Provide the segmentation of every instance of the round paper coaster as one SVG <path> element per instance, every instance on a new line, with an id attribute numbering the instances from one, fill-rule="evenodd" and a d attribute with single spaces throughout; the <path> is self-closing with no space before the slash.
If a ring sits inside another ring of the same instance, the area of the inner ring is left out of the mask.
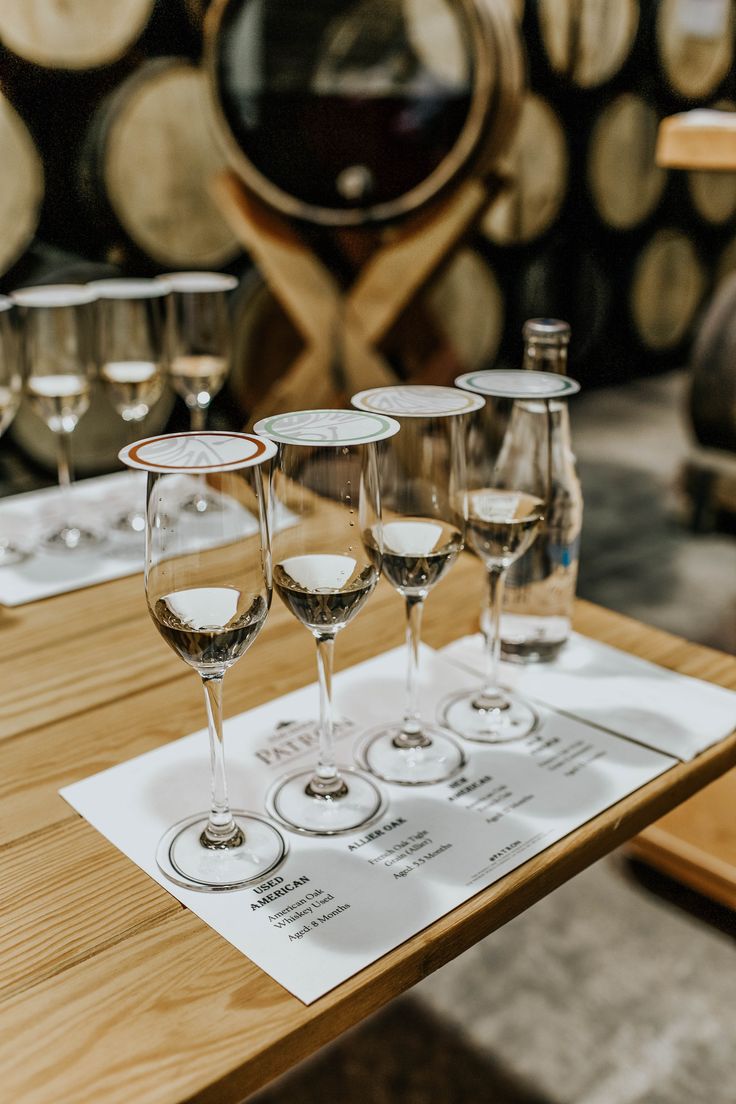
<path id="1" fill-rule="evenodd" d="M 464 374 L 455 380 L 456 386 L 465 390 L 489 396 L 514 399 L 526 399 L 539 398 L 543 399 L 568 398 L 580 391 L 580 384 L 569 377 L 551 373 L 522 369 L 515 370 L 496 369 Z"/>
<path id="2" fill-rule="evenodd" d="M 165 284 L 171 289 L 178 292 L 199 294 L 206 293 L 230 291 L 238 286 L 238 281 L 236 277 L 222 273 L 206 271 L 185 271 L 164 274 L 155 278 Z"/>
<path id="3" fill-rule="evenodd" d="M 352 397 L 351 403 L 358 410 L 391 415 L 398 418 L 404 417 L 425 418 L 451 416 L 466 414 L 479 409 L 484 405 L 484 401 L 480 396 L 452 387 L 432 385 L 397 385 L 375 388 L 362 391 Z"/>
<path id="4" fill-rule="evenodd" d="M 13 291 L 10 296 L 11 300 L 18 306 L 36 308 L 63 307 L 71 307 L 89 304 L 97 299 L 97 293 L 87 285 L 61 284 L 41 285 L 26 287 Z"/>
<path id="5" fill-rule="evenodd" d="M 254 435 L 229 432 L 184 432 L 153 437 L 141 440 L 127 446 L 119 452 L 119 459 L 129 467 L 157 473 L 181 473 L 192 474 L 236 470 L 262 463 L 275 455 L 276 449 L 272 442 Z"/>
<path id="6" fill-rule="evenodd" d="M 156 298 L 160 298 L 167 294 L 170 289 L 165 283 L 156 279 L 134 278 L 108 278 L 89 282 L 86 286 L 95 292 L 97 297 L 101 299 L 115 299 L 130 300 Z"/>
<path id="7" fill-rule="evenodd" d="M 260 420 L 254 427 L 255 432 L 278 443 L 310 446 L 347 446 L 376 442 L 392 436 L 399 431 L 401 425 L 392 418 L 374 413 L 350 410 L 326 409 L 301 411 L 275 415 Z"/>

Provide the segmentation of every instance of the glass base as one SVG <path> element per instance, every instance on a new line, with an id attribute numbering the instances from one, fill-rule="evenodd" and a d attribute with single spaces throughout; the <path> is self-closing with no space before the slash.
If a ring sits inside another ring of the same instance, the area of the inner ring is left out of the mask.
<path id="1" fill-rule="evenodd" d="M 531 641 L 520 644 L 513 642 L 506 642 L 501 640 L 501 659 L 507 662 L 521 664 L 548 663 L 557 658 L 566 641 L 560 640 L 551 642 L 547 641 Z"/>
<path id="2" fill-rule="evenodd" d="M 385 797 L 369 777 L 350 769 L 339 767 L 339 774 L 345 785 L 345 792 L 330 796 L 312 796 L 308 789 L 315 776 L 314 770 L 304 770 L 288 776 L 275 784 L 268 797 L 267 811 L 289 829 L 306 835 L 331 836 L 350 832 L 362 827 L 376 819 L 385 809 Z"/>
<path id="3" fill-rule="evenodd" d="M 452 776 L 466 764 L 466 758 L 460 746 L 438 727 L 422 725 L 422 734 L 430 741 L 427 745 L 410 748 L 397 747 L 394 740 L 401 735 L 401 725 L 389 726 L 385 725 L 368 733 L 359 751 L 359 760 L 372 774 L 385 781 L 405 785 L 428 785 L 446 780 Z"/>
<path id="4" fill-rule="evenodd" d="M 30 556 L 30 552 L 8 540 L 0 540 L 0 568 L 12 566 L 22 562 Z"/>
<path id="5" fill-rule="evenodd" d="M 198 515 L 210 515 L 221 512 L 223 508 L 222 499 L 206 492 L 202 492 L 193 495 L 184 500 L 181 504 L 181 510 L 187 514 Z"/>
<path id="6" fill-rule="evenodd" d="M 501 616 L 500 625 L 501 657 L 506 661 L 519 664 L 550 662 L 556 658 L 568 639 L 571 627 L 570 618 L 562 615 L 540 615 L 503 612 Z"/>
<path id="7" fill-rule="evenodd" d="M 72 553 L 80 553 L 96 549 L 104 543 L 104 538 L 98 533 L 80 526 L 72 525 L 66 525 L 57 530 L 45 535 L 42 543 L 45 550 L 53 552 Z"/>
<path id="8" fill-rule="evenodd" d="M 536 729 L 540 722 L 539 716 L 528 702 L 507 691 L 501 691 L 502 695 L 491 703 L 491 698 L 484 701 L 480 690 L 463 692 L 447 699 L 440 707 L 440 720 L 449 730 L 467 740 L 482 743 L 501 743 L 523 738 Z"/>
<path id="9" fill-rule="evenodd" d="M 245 839 L 241 845 L 229 848 L 207 848 L 199 840 L 208 823 L 208 813 L 202 813 L 186 819 L 173 826 L 162 838 L 159 844 L 156 857 L 159 868 L 165 876 L 178 885 L 190 889 L 210 892 L 235 890 L 261 880 L 278 866 L 286 856 L 288 848 L 285 839 L 277 829 L 258 815 L 234 809 L 232 814 Z"/>

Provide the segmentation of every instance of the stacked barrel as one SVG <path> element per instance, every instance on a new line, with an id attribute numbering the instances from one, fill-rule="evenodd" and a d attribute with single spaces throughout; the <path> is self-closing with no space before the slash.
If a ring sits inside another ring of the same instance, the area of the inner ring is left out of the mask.
<path id="1" fill-rule="evenodd" d="M 188 267 L 221 267 L 241 252 L 208 193 L 208 180 L 224 161 L 216 141 L 206 78 L 200 64 L 202 7 L 185 0 L 5 0 L 0 6 L 0 159 L 4 181 L 0 194 L 0 272 L 4 288 L 49 277 L 98 273 L 81 262 L 103 263 L 138 273 Z"/>
<path id="2" fill-rule="evenodd" d="M 405 317 L 385 343 L 399 374 L 412 375 L 410 362 L 432 337 L 427 317 L 454 334 L 464 366 L 519 361 L 522 320 L 542 313 L 567 318 L 573 326 L 573 371 L 587 382 L 603 382 L 657 370 L 684 361 L 701 306 L 717 278 L 736 267 L 736 175 L 664 172 L 653 164 L 658 119 L 691 106 L 736 103 L 733 71 L 735 0 L 506 0 L 518 20 L 528 55 L 529 88 L 508 166 L 516 182 L 483 221 L 468 251 L 440 274 L 429 310 Z M 0 290 L 46 278 L 84 278 L 112 271 L 143 274 L 176 268 L 248 267 L 236 241 L 210 196 L 207 182 L 224 162 L 202 63 L 204 0 L 1 0 L 0 22 Z M 280 309 L 255 282 L 240 297 L 237 344 L 245 358 L 274 330 L 270 322 Z M 299 338 L 286 330 L 278 354 L 288 363 Z M 444 4 L 424 0 L 428 18 Z M 316 18 L 331 2 L 310 5 Z"/>
<path id="3" fill-rule="evenodd" d="M 569 319 L 573 327 L 573 374 L 589 382 L 604 383 L 684 363 L 700 312 L 715 281 L 736 266 L 736 174 L 669 173 L 655 166 L 654 154 L 658 123 L 663 116 L 698 106 L 734 107 L 734 2 L 726 0 L 528 0 L 519 16 L 527 48 L 530 87 L 511 159 L 518 183 L 485 221 L 486 257 L 502 276 L 508 310 L 500 357 L 511 362 L 520 358 L 518 332 L 525 317 L 548 314 Z"/>

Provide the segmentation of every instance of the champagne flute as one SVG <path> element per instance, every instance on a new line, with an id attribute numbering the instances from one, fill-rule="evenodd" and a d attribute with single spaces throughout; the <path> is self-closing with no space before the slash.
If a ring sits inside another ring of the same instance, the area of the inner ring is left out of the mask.
<path id="1" fill-rule="evenodd" d="M 18 308 L 25 394 L 33 411 L 46 423 L 57 439 L 58 475 L 63 516 L 61 524 L 44 538 L 43 544 L 49 550 L 78 553 L 96 548 L 102 541 L 102 535 L 73 518 L 74 506 L 70 492 L 73 476 L 71 453 L 71 437 L 80 419 L 88 409 L 94 372 L 93 305 L 97 295 L 88 286 L 59 284 L 23 288 L 12 293 L 11 297 Z"/>
<path id="2" fill-rule="evenodd" d="M 115 410 L 127 424 L 137 425 L 144 420 L 161 395 L 163 384 L 162 366 L 164 327 L 164 301 L 169 289 L 165 282 L 156 279 L 99 279 L 88 284 L 98 297 L 95 306 L 96 317 L 97 357 L 100 379 Z M 130 509 L 114 518 L 111 524 L 113 532 L 123 538 L 136 537 L 141 538 L 145 530 L 145 515 L 141 509 Z"/>
<path id="3" fill-rule="evenodd" d="M 468 515 L 465 544 L 477 554 L 487 570 L 489 615 L 480 620 L 485 642 L 486 670 L 483 684 L 477 691 L 455 694 L 444 703 L 440 714 L 443 723 L 460 737 L 483 743 L 496 743 L 521 738 L 535 729 L 540 718 L 528 701 L 500 686 L 500 619 L 505 571 L 532 545 L 542 523 L 549 494 L 549 458 L 550 438 L 547 418 L 538 418 L 538 407 L 557 394 L 558 388 L 570 382 L 553 374 L 530 371 L 490 370 L 461 376 L 456 382 L 458 387 L 499 400 L 513 400 L 511 416 L 497 454 L 489 444 L 492 439 L 492 417 L 498 414 L 498 401 L 475 415 L 468 434 L 466 487 Z"/>
<path id="4" fill-rule="evenodd" d="M 202 678 L 210 741 L 210 812 L 193 815 L 172 827 L 161 840 L 157 854 L 158 866 L 169 879 L 187 888 L 212 891 L 236 889 L 261 879 L 285 857 L 286 845 L 281 833 L 261 816 L 231 809 L 227 793 L 222 724 L 222 690 L 225 673 L 243 656 L 263 626 L 270 605 L 272 586 L 267 500 L 262 465 L 275 454 L 274 445 L 253 435 L 230 433 L 184 433 L 151 438 L 134 443 L 121 451 L 120 458 L 128 466 L 148 471 L 146 524 L 145 588 L 150 617 L 166 642 Z M 182 476 L 216 474 L 222 495 L 234 508 L 223 512 L 218 544 L 193 542 L 178 512 Z"/>
<path id="5" fill-rule="evenodd" d="M 0 296 L 0 436 L 4 433 L 12 421 L 19 405 L 22 394 L 22 376 L 18 350 L 17 336 L 12 323 L 13 304 L 8 296 Z M 27 552 L 8 538 L 0 537 L 0 567 L 10 566 L 19 562 L 26 558 Z"/>
<path id="6" fill-rule="evenodd" d="M 207 271 L 169 273 L 157 278 L 166 284 L 171 293 L 167 301 L 167 375 L 170 386 L 184 401 L 189 412 L 191 431 L 202 431 L 206 425 L 208 411 L 212 401 L 224 385 L 230 367 L 231 331 L 227 294 L 237 287 L 238 280 L 230 275 Z M 197 514 L 203 514 L 220 508 L 220 500 L 207 491 L 203 482 L 198 491 L 183 502 L 181 508 Z"/>
<path id="7" fill-rule="evenodd" d="M 310 835 L 334 835 L 355 830 L 374 819 L 383 810 L 384 798 L 371 778 L 355 770 L 336 765 L 332 708 L 332 667 L 335 636 L 358 614 L 377 584 L 381 564 L 382 542 L 376 443 L 398 432 L 399 424 L 387 417 L 354 411 L 320 410 L 278 415 L 258 421 L 255 431 L 279 443 L 278 454 L 272 465 L 272 502 L 298 516 L 299 524 L 280 528 L 273 537 L 274 586 L 287 608 L 310 631 L 316 640 L 320 703 L 319 750 L 317 767 L 300 770 L 278 783 L 269 796 L 268 810 L 290 829 Z"/>
<path id="8" fill-rule="evenodd" d="M 465 433 L 469 414 L 483 407 L 486 400 L 451 387 L 412 385 L 376 388 L 356 394 L 351 401 L 356 409 L 391 415 L 400 421 L 402 432 L 388 441 L 380 477 L 383 541 L 382 573 L 406 603 L 407 677 L 404 717 L 381 725 L 366 736 L 359 757 L 366 767 L 383 780 L 409 785 L 430 784 L 447 779 L 465 764 L 465 753 L 448 734 L 421 717 L 418 680 L 422 612 L 427 595 L 444 577 L 463 548 L 465 521 Z"/>

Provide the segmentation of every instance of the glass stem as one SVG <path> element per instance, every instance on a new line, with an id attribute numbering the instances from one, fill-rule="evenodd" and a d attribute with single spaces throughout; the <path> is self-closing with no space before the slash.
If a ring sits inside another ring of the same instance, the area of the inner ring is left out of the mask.
<path id="1" fill-rule="evenodd" d="M 222 713 L 222 699 L 223 675 L 202 677 L 207 712 L 210 748 L 210 772 L 211 806 L 207 825 L 200 838 L 200 842 L 207 848 L 229 848 L 239 846 L 244 842 L 244 835 L 233 819 L 228 800 L 224 753 Z"/>
<path id="2" fill-rule="evenodd" d="M 506 700 L 505 696 L 499 685 L 499 671 L 501 638 L 500 633 L 500 621 L 505 575 L 502 570 L 495 569 L 488 571 L 489 603 L 489 616 L 483 627 L 485 646 L 485 675 L 483 688 L 473 704 L 478 708 L 485 709 L 502 707 Z"/>
<path id="3" fill-rule="evenodd" d="M 422 597 L 406 596 L 406 632 L 407 656 L 406 705 L 401 730 L 393 739 L 394 746 L 403 749 L 425 747 L 431 744 L 431 740 L 423 733 L 418 698 L 418 672 L 421 629 L 424 601 Z"/>
<path id="4" fill-rule="evenodd" d="M 63 430 L 57 433 L 57 459 L 58 481 L 60 487 L 62 491 L 67 492 L 71 485 L 73 477 L 71 451 L 71 435 Z"/>
<path id="5" fill-rule="evenodd" d="M 346 784 L 338 772 L 335 762 L 332 698 L 332 683 L 334 640 L 334 635 L 330 634 L 316 635 L 320 704 L 319 749 L 316 773 L 306 787 L 306 792 L 310 796 L 322 799 L 332 799 L 345 796 L 348 792 Z"/>
<path id="6" fill-rule="evenodd" d="M 71 434 L 62 430 L 56 433 L 58 482 L 60 490 L 61 523 L 63 533 L 71 533 L 72 529 L 71 515 L 72 511 L 71 494 L 71 486 L 73 479 L 73 474 L 71 448 Z"/>
<path id="7" fill-rule="evenodd" d="M 190 406 L 190 429 L 194 432 L 200 432 L 205 430 L 207 417 L 207 407 L 202 407 L 197 403 Z"/>
<path id="8" fill-rule="evenodd" d="M 206 425 L 208 408 L 195 403 L 189 407 L 190 419 L 190 430 L 193 432 L 201 432 L 206 429 Z M 208 487 L 206 475 L 200 475 L 198 478 L 199 487 L 194 496 L 194 506 L 198 513 L 204 513 L 207 509 L 209 504 Z"/>

